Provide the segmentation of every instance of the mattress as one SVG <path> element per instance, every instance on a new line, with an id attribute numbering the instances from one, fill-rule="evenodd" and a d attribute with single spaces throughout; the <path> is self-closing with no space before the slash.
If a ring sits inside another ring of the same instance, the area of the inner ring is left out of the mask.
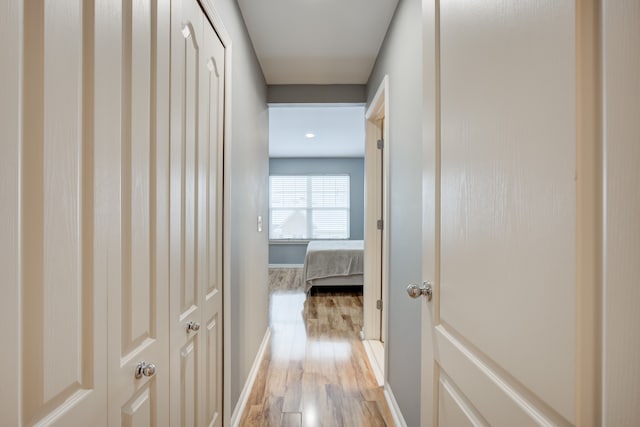
<path id="1" fill-rule="evenodd" d="M 312 286 L 317 285 L 326 285 L 338 283 L 341 280 L 322 280 L 332 278 L 351 278 L 348 280 L 342 280 L 342 282 L 354 284 L 362 284 L 362 279 L 364 260 L 364 242 L 361 240 L 340 240 L 338 241 L 312 241 L 308 243 L 305 259 L 303 274 L 306 291 Z"/>

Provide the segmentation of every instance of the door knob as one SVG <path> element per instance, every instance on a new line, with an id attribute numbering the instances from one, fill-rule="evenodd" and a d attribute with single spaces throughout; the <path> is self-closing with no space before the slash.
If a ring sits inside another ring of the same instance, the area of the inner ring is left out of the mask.
<path id="1" fill-rule="evenodd" d="M 199 322 L 189 321 L 187 324 L 187 333 L 191 332 L 192 331 L 197 332 L 200 328 L 200 324 Z"/>
<path id="2" fill-rule="evenodd" d="M 433 292 L 432 290 L 432 286 L 431 282 L 423 282 L 421 286 L 415 284 L 411 284 L 407 286 L 407 292 L 410 297 L 415 299 L 421 296 L 426 296 L 428 301 L 431 301 Z"/>
<path id="3" fill-rule="evenodd" d="M 135 374 L 135 379 L 139 379 L 145 376 L 149 377 L 154 375 L 156 371 L 156 366 L 152 363 L 147 363 L 144 361 L 142 361 L 137 364 Z"/>

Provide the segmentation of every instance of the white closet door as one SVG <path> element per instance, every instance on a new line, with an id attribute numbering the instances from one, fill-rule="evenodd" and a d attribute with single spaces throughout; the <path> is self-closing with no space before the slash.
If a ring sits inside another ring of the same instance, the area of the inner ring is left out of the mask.
<path id="1" fill-rule="evenodd" d="M 99 0 L 54 2 L 10 2 L 17 22 L 22 10 L 22 24 L 12 26 L 15 32 L 5 39 L 10 52 L 19 52 L 19 33 L 23 33 L 23 66 L 7 76 L 14 92 L 2 100 L 3 111 L 18 111 L 22 114 L 2 115 L 12 136 L 3 140 L 9 164 L 3 175 L 2 205 L 7 209 L 7 242 L 3 245 L 12 284 L 3 295 L 7 304 L 5 312 L 16 324 L 15 331 L 4 342 L 14 349 L 3 358 L 3 365 L 15 373 L 7 377 L 12 398 L 3 399 L 1 425 L 95 425 L 118 424 L 137 425 L 162 424 L 168 418 L 168 289 L 166 253 L 167 179 L 162 155 L 168 146 L 168 39 L 158 43 L 158 34 L 168 34 L 168 2 L 142 1 L 131 4 Z M 158 374 L 150 378 L 134 379 L 135 365 L 143 359 L 157 364 Z"/>
<path id="2" fill-rule="evenodd" d="M 221 425 L 222 383 L 222 341 L 221 224 L 222 120 L 224 49 L 196 1 L 187 0 L 172 4 L 171 111 L 170 187 L 170 336 L 172 425 Z"/>
<path id="3" fill-rule="evenodd" d="M 109 256 L 109 323 L 108 361 L 109 383 L 109 425 L 143 426 L 168 425 L 169 367 L 167 228 L 168 213 L 167 196 L 168 127 L 167 123 L 168 83 L 167 74 L 169 47 L 164 35 L 168 30 L 168 9 L 166 1 L 141 0 L 134 2 L 123 2 L 97 11 L 113 18 L 109 37 L 103 40 L 98 32 L 98 42 L 104 42 L 99 51 L 107 56 L 96 73 L 100 80 L 109 82 L 110 97 L 100 98 L 97 121 L 105 124 L 100 134 L 110 134 L 111 146 L 108 154 L 111 177 L 104 196 L 108 200 Z"/>
<path id="4" fill-rule="evenodd" d="M 11 265 L 3 272 L 2 307 L 12 320 L 2 328 L 13 330 L 9 336 L 3 335 L 3 364 L 11 373 L 4 385 L 13 396 L 5 406 L 4 391 L 0 425 L 106 425 L 106 345 L 107 341 L 105 247 L 100 222 L 103 207 L 98 203 L 100 182 L 94 173 L 94 165 L 101 162 L 93 131 L 93 47 L 91 43 L 95 24 L 93 2 L 79 0 L 51 1 L 34 0 L 21 2 L 11 1 L 2 10 L 17 19 L 13 36 L 2 40 L 11 63 L 2 65 L 4 69 L 22 60 L 19 73 L 3 74 L 12 90 L 2 97 L 3 128 L 16 132 L 3 142 L 2 186 L 3 226 L 10 234 L 3 236 L 2 251 Z"/>
<path id="5" fill-rule="evenodd" d="M 201 372 L 205 375 L 200 378 L 201 407 L 202 426 L 222 426 L 222 364 L 223 360 L 222 307 L 222 198 L 223 192 L 222 167 L 223 155 L 224 47 L 208 21 L 203 19 L 203 48 L 199 63 L 200 73 L 200 90 L 198 178 L 198 222 L 199 226 L 198 241 L 198 292 L 202 308 L 201 319 L 203 327 L 202 334 Z"/>

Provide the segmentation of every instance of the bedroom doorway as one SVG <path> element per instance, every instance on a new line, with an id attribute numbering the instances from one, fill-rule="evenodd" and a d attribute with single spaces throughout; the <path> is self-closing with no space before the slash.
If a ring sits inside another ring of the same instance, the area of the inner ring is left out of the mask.
<path id="1" fill-rule="evenodd" d="M 388 146 L 389 141 L 388 134 L 388 78 L 386 75 L 365 114 L 366 137 L 365 146 L 365 264 L 364 281 L 364 318 L 363 337 L 366 351 L 379 384 L 383 386 L 386 370 L 386 357 L 387 319 L 386 309 L 388 298 L 388 241 L 389 231 L 387 226 L 388 210 Z"/>
<path id="2" fill-rule="evenodd" d="M 361 103 L 345 104 L 288 104 L 269 104 L 269 216 L 266 222 L 269 236 L 269 265 L 278 268 L 302 268 L 309 241 L 324 240 L 364 241 L 365 194 L 365 127 L 364 123 L 365 105 Z"/>
<path id="3" fill-rule="evenodd" d="M 383 386 L 385 373 L 387 326 L 386 303 L 388 299 L 388 251 L 389 231 L 385 224 L 388 214 L 388 147 L 388 77 L 385 77 L 368 108 L 362 103 L 340 104 L 282 103 L 269 104 L 269 216 L 267 221 L 269 233 L 269 266 L 275 289 L 283 286 L 276 277 L 300 277 L 293 282 L 304 291 L 310 290 L 304 268 L 309 242 L 316 240 L 364 240 L 362 283 L 361 338 L 377 382 Z M 334 189 L 344 178 L 348 176 L 347 214 L 340 217 L 347 221 L 346 229 L 337 230 L 342 223 L 337 211 L 345 206 L 316 206 L 314 200 L 318 200 L 313 189 L 323 187 L 322 203 L 330 200 L 335 202 L 340 197 L 326 197 L 325 185 L 330 177 Z M 313 289 L 323 289 L 336 284 L 330 280 L 313 278 Z M 322 216 L 315 208 L 332 211 L 332 219 L 325 224 L 318 222 Z M 346 273 L 340 271 L 338 279 L 344 279 Z M 337 235 L 339 231 L 348 236 Z M 351 271 L 348 277 L 354 278 Z"/>

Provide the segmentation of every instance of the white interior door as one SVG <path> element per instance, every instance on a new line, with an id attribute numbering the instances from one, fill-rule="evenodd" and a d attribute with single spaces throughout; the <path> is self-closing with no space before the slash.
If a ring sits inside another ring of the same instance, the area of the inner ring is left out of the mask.
<path id="1" fill-rule="evenodd" d="M 174 3 L 172 11 L 172 46 L 171 121 L 172 125 L 171 146 L 170 254 L 171 276 L 170 296 L 171 360 L 171 401 L 175 402 L 171 415 L 171 425 L 222 425 L 222 234 L 222 138 L 224 63 L 224 48 L 195 0 Z"/>
<path id="2" fill-rule="evenodd" d="M 103 131 L 111 137 L 111 176 L 109 194 L 112 215 L 104 226 L 110 228 L 109 323 L 108 361 L 109 383 L 109 424 L 133 426 L 168 425 L 169 406 L 168 255 L 167 153 L 168 147 L 168 41 L 162 36 L 168 32 L 168 2 L 145 1 L 123 2 L 117 9 L 111 4 L 112 28 L 109 44 L 99 51 L 104 55 L 111 56 L 104 64 L 99 76 L 102 82 L 110 85 L 111 96 L 100 105 L 98 121 L 105 122 Z"/>
<path id="3" fill-rule="evenodd" d="M 576 3 L 529 0 L 515 3 L 462 1 L 425 2 L 425 97 L 424 264 L 425 277 L 434 281 L 434 297 L 430 303 L 423 297 L 423 425 L 474 426 L 576 425 L 578 354 L 577 296 L 576 89 Z"/>

